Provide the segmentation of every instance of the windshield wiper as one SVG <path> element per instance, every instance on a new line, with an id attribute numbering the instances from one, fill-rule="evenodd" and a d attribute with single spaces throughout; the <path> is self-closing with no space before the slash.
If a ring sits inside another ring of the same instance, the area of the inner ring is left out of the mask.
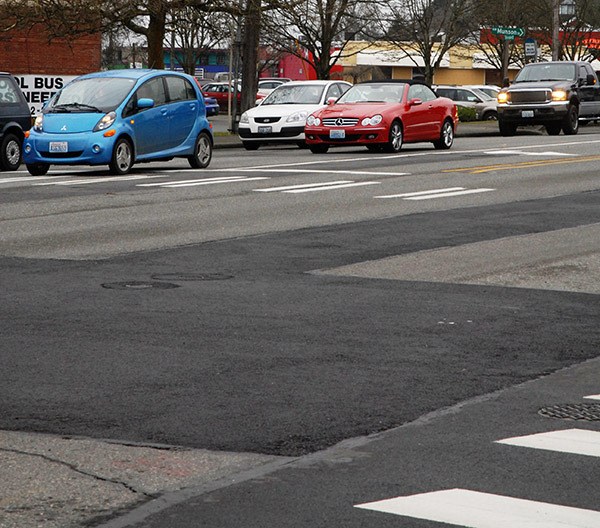
<path id="1" fill-rule="evenodd" d="M 88 110 L 99 113 L 104 113 L 100 109 L 94 106 L 80 103 L 67 103 L 65 104 L 60 104 L 53 107 L 52 109 L 59 112 L 69 112 L 73 110 Z"/>

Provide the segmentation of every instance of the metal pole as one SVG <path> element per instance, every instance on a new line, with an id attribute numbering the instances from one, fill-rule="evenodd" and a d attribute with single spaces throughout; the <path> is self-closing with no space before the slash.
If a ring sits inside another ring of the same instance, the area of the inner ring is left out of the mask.
<path id="1" fill-rule="evenodd" d="M 552 60 L 555 61 L 559 60 L 559 52 L 560 44 L 559 40 L 560 18 L 560 6 L 561 0 L 553 0 L 553 11 L 552 34 Z"/>

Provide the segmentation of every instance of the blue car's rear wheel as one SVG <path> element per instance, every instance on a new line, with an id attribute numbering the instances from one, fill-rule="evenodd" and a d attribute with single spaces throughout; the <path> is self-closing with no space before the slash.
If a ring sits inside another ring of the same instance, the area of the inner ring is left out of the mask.
<path id="1" fill-rule="evenodd" d="M 199 169 L 206 168 L 210 163 L 212 156 L 213 145 L 210 136 L 205 132 L 201 132 L 197 138 L 193 155 L 188 157 L 188 160 L 191 167 L 195 169 Z"/>
<path id="2" fill-rule="evenodd" d="M 133 165 L 133 151 L 130 141 L 124 138 L 119 138 L 115 144 L 111 161 L 109 164 L 110 171 L 112 174 L 123 175 L 128 173 L 131 169 Z"/>

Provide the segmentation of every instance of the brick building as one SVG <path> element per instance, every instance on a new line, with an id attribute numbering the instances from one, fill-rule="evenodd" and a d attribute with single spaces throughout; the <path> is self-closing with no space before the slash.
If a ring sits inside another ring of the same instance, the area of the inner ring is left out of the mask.
<path id="1" fill-rule="evenodd" d="M 11 31 L 6 33 L 0 33 L 0 71 L 6 71 L 15 75 L 24 74 L 49 75 L 78 75 L 101 70 L 101 34 L 87 35 L 70 40 L 59 38 L 49 40 L 43 26 L 36 26 L 28 30 Z"/>

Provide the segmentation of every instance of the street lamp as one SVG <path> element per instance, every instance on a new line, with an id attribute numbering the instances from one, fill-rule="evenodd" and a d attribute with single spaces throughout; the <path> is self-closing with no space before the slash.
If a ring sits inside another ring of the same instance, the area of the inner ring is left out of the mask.
<path id="1" fill-rule="evenodd" d="M 576 9 L 575 0 L 553 0 L 553 12 L 552 35 L 552 60 L 556 62 L 559 58 L 560 43 L 559 39 L 560 23 L 561 17 L 574 17 Z"/>

